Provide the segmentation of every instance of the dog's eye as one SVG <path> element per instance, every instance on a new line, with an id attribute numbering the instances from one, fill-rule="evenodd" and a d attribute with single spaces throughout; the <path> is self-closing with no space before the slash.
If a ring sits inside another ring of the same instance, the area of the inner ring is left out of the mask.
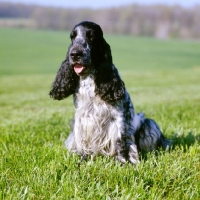
<path id="1" fill-rule="evenodd" d="M 76 31 L 72 31 L 70 35 L 71 40 L 72 40 L 77 36 L 77 32 Z"/>
<path id="2" fill-rule="evenodd" d="M 94 34 L 90 34 L 90 40 L 94 41 L 93 40 L 95 39 L 95 35 Z"/>
<path id="3" fill-rule="evenodd" d="M 90 41 L 94 41 L 96 36 L 95 35 L 93 32 L 89 31 L 87 34 L 87 36 Z"/>

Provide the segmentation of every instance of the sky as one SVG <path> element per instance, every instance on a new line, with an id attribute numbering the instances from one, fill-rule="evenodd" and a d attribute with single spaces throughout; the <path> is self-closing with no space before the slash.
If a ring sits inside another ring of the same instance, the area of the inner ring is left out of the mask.
<path id="1" fill-rule="evenodd" d="M 95 9 L 100 8 L 106 8 L 116 6 L 120 6 L 127 5 L 135 3 L 142 5 L 162 4 L 167 5 L 180 5 L 184 7 L 192 7 L 196 5 L 200 5 L 200 0 L 0 0 L 0 2 L 10 2 L 17 3 L 34 4 L 48 6 L 52 6 L 70 8 L 91 8 Z"/>

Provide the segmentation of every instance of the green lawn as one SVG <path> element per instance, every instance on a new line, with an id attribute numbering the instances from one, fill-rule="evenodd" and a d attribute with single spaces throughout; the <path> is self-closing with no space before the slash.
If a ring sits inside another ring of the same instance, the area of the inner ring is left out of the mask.
<path id="1" fill-rule="evenodd" d="M 156 200 L 171 199 L 187 199 L 196 200 L 200 199 L 200 42 L 192 41 L 165 41 L 148 38 L 137 38 L 129 36 L 119 36 L 105 35 L 107 42 L 111 45 L 114 62 L 120 72 L 133 101 L 137 112 L 142 111 L 149 117 L 156 120 L 167 137 L 174 139 L 174 149 L 170 152 L 150 153 L 141 158 L 141 162 L 137 167 L 127 163 L 123 168 L 115 159 L 104 157 L 98 157 L 94 160 L 90 159 L 78 168 L 79 157 L 71 154 L 65 150 L 63 143 L 70 131 L 69 123 L 73 116 L 74 110 L 71 97 L 63 101 L 53 101 L 48 95 L 50 87 L 61 62 L 65 57 L 69 43 L 69 33 L 64 32 L 6 29 L 0 29 L 0 36 L 0 199 L 57 199 L 144 199 Z"/>

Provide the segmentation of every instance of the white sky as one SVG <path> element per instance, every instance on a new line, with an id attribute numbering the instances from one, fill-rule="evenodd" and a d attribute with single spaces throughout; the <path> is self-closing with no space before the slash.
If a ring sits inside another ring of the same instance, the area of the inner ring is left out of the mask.
<path id="1" fill-rule="evenodd" d="M 200 0 L 0 0 L 0 2 L 9 2 L 20 3 L 33 4 L 49 6 L 65 7 L 80 8 L 86 7 L 91 8 L 104 8 L 108 7 L 117 6 L 128 5 L 132 3 L 135 3 L 143 5 L 161 4 L 168 5 L 180 5 L 186 7 L 191 7 L 196 5 L 200 5 Z"/>

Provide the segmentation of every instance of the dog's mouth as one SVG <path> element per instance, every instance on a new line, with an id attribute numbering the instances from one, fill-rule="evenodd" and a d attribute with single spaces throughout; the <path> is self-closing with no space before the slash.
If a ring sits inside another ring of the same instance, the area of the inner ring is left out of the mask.
<path id="1" fill-rule="evenodd" d="M 79 64 L 75 64 L 74 66 L 74 70 L 76 73 L 77 74 L 82 74 L 84 72 L 85 66 Z"/>

